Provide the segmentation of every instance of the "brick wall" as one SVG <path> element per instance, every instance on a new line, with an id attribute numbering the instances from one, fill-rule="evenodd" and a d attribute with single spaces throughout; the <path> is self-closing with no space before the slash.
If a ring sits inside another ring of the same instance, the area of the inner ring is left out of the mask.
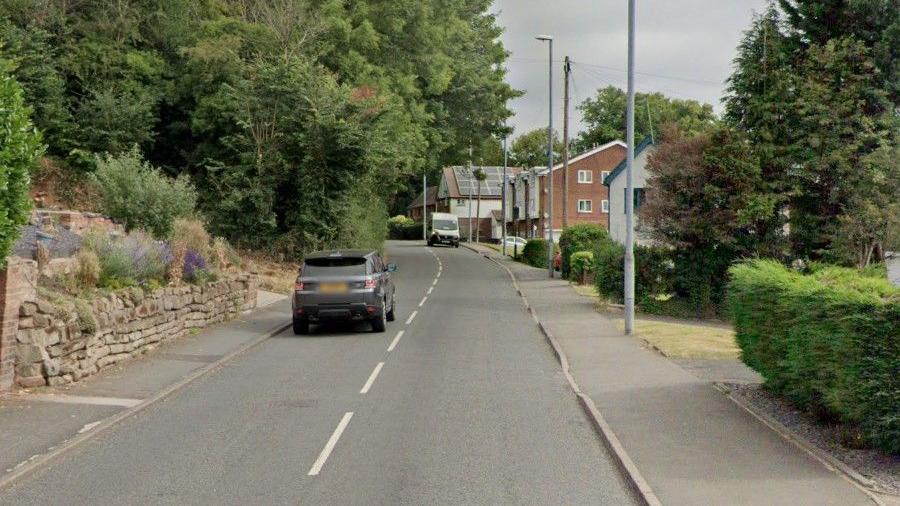
<path id="1" fill-rule="evenodd" d="M 36 286 L 37 264 L 33 261 L 11 257 L 8 261 L 7 269 L 0 270 L 0 392 L 10 389 L 14 381 L 14 371 L 16 343 L 16 336 L 18 325 L 19 308 L 24 301 L 34 299 L 36 295 Z"/>

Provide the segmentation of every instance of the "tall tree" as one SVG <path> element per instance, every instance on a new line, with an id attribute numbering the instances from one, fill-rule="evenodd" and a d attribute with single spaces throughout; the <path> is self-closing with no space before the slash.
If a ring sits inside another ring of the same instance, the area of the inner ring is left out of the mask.
<path id="1" fill-rule="evenodd" d="M 649 232 L 656 241 L 675 248 L 676 292 L 692 301 L 698 309 L 707 308 L 710 302 L 719 300 L 726 280 L 725 272 L 733 260 L 741 256 L 778 255 L 779 244 L 768 236 L 774 203 L 769 195 L 758 192 L 763 178 L 751 147 L 740 133 L 727 128 L 719 128 L 710 133 L 686 136 L 672 125 L 663 132 L 662 141 L 648 160 L 647 197 L 640 210 L 641 222 L 648 225 Z"/>
<path id="2" fill-rule="evenodd" d="M 716 118 L 712 106 L 692 100 L 673 99 L 658 93 L 639 93 L 635 94 L 635 138 L 642 139 L 654 133 L 659 134 L 663 126 L 669 123 L 673 123 L 686 133 L 697 133 L 706 131 L 714 125 Z M 612 85 L 598 90 L 595 97 L 587 99 L 577 106 L 582 114 L 585 127 L 574 142 L 577 153 L 587 151 L 594 146 L 625 138 L 625 128 L 627 97 L 624 91 Z"/>
<path id="3" fill-rule="evenodd" d="M 548 161 L 547 146 L 547 128 L 537 128 L 518 136 L 512 143 L 509 149 L 510 164 L 525 168 L 540 167 L 546 167 Z M 558 159 L 562 149 L 562 142 L 557 132 L 553 131 L 553 152 L 554 160 Z"/>
<path id="4" fill-rule="evenodd" d="M 773 6 L 754 20 L 738 49 L 734 73 L 730 76 L 725 118 L 734 127 L 745 131 L 758 156 L 767 193 L 778 198 L 777 215 L 789 216 L 791 253 L 798 258 L 834 258 L 831 252 L 841 232 L 839 224 L 848 222 L 851 207 L 858 209 L 870 187 L 872 163 L 874 152 L 897 145 L 897 77 L 894 58 L 885 59 L 884 54 L 896 52 L 900 25 L 896 0 L 869 0 L 861 2 L 822 0 L 781 0 L 782 12 Z"/>

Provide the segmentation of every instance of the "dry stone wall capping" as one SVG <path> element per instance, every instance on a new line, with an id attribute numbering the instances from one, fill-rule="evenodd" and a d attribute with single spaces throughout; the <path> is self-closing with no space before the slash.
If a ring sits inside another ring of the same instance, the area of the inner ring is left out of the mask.
<path id="1" fill-rule="evenodd" d="M 15 383 L 22 387 L 67 384 L 96 373 L 103 368 L 151 350 L 160 343 L 181 337 L 196 329 L 228 320 L 256 305 L 258 278 L 251 274 L 242 274 L 200 286 L 187 285 L 161 288 L 145 294 L 140 288 L 122 290 L 110 295 L 89 301 L 50 301 L 41 299 L 25 302 L 19 306 L 15 348 Z"/>

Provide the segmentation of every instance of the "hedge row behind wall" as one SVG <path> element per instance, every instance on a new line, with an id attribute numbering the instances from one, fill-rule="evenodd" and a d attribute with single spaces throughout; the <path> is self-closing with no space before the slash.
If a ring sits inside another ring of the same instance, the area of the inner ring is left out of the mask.
<path id="1" fill-rule="evenodd" d="M 900 290 L 886 280 L 863 276 L 851 269 L 827 268 L 810 275 L 796 273 L 773 261 L 757 260 L 730 268 L 729 304 L 743 361 L 762 375 L 768 388 L 787 397 L 800 407 L 821 416 L 834 417 L 859 427 L 868 443 L 895 454 L 900 453 Z"/>

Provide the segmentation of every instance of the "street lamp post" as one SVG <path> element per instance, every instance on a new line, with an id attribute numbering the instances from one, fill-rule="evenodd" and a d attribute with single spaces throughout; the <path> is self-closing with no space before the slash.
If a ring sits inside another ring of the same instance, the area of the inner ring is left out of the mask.
<path id="1" fill-rule="evenodd" d="M 423 223 L 423 240 L 428 241 L 427 232 L 427 167 L 423 173 L 423 213 L 422 217 Z"/>
<path id="2" fill-rule="evenodd" d="M 635 18 L 635 0 L 628 0 L 628 42 L 627 65 L 627 96 L 626 129 L 627 154 L 626 169 L 626 196 L 625 200 L 626 218 L 626 237 L 624 270 L 625 334 L 633 334 L 635 294 L 634 235 L 634 223 L 633 219 L 634 207 L 633 171 L 634 151 L 634 101 L 635 97 L 634 74 Z"/>
<path id="3" fill-rule="evenodd" d="M 550 278 L 554 277 L 554 265 L 553 214 L 553 176 L 552 172 L 553 166 L 553 129 L 552 131 L 553 110 L 553 37 L 548 35 L 538 35 L 536 39 L 542 41 L 547 41 L 549 44 L 549 67 L 548 90 L 549 99 L 547 155 L 548 159 L 547 166 L 548 170 L 547 174 L 548 180 L 548 217 L 545 222 L 548 232 L 548 245 L 547 256 L 548 274 Z"/>
<path id="4" fill-rule="evenodd" d="M 501 243 L 502 255 L 506 257 L 506 239 L 507 235 L 506 228 L 506 221 L 508 208 L 507 205 L 507 165 L 508 161 L 507 156 L 507 136 L 505 135 L 503 139 L 503 165 L 501 193 L 501 225 L 502 229 L 501 234 Z"/>

